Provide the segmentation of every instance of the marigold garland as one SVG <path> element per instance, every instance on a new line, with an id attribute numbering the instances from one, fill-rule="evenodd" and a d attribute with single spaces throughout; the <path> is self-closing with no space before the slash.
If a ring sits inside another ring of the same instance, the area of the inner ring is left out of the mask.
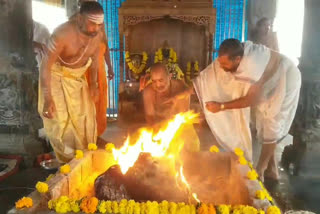
<path id="1" fill-rule="evenodd" d="M 169 63 L 176 63 L 177 61 L 177 55 L 175 51 L 174 52 L 173 48 L 169 48 L 169 60 L 168 58 Z M 160 48 L 156 51 L 155 56 L 154 63 L 158 63 L 158 62 L 162 63 L 163 59 L 163 55 L 162 53 L 163 49 L 161 48 Z"/>
<path id="2" fill-rule="evenodd" d="M 244 158 L 246 157 L 240 156 L 238 160 L 241 165 L 247 165 L 248 163 L 248 161 Z"/>
<path id="3" fill-rule="evenodd" d="M 191 82 L 191 62 L 187 62 L 186 78 L 187 82 Z M 199 66 L 198 61 L 196 61 L 193 63 L 194 77 L 198 76 L 199 72 Z"/>
<path id="4" fill-rule="evenodd" d="M 102 200 L 100 201 L 94 197 L 89 198 L 87 197 L 80 200 L 72 200 L 65 196 L 61 196 L 61 197 L 55 200 L 50 200 L 48 203 L 48 208 L 57 212 L 61 213 L 72 212 L 76 213 L 81 211 L 87 213 L 92 213 L 97 212 L 102 213 L 129 214 L 197 214 L 214 214 L 218 213 L 225 214 L 252 214 L 250 213 L 259 214 L 264 214 L 264 210 L 258 210 L 251 206 L 239 205 L 233 206 L 227 205 L 223 205 L 215 206 L 212 204 L 201 203 L 197 210 L 194 204 L 193 205 L 182 203 L 177 203 L 173 202 L 163 201 L 159 203 L 154 201 L 149 201 L 140 203 L 133 200 L 129 200 L 123 199 L 119 202 L 115 201 L 106 201 Z M 280 209 L 275 206 L 272 206 L 268 208 L 267 214 L 281 214 Z"/>
<path id="5" fill-rule="evenodd" d="M 135 74 L 135 78 L 138 79 L 138 74 L 142 73 L 146 66 L 146 63 L 148 59 L 148 56 L 146 52 L 142 52 L 142 61 L 139 67 L 134 66 L 134 65 L 131 60 L 129 51 L 128 50 L 125 54 L 125 59 L 130 70 Z"/>
<path id="6" fill-rule="evenodd" d="M 234 151 L 237 156 L 239 156 L 239 157 L 244 155 L 244 154 L 243 150 L 239 148 L 235 148 L 235 150 Z"/>
<path id="7" fill-rule="evenodd" d="M 47 183 L 43 182 L 39 182 L 41 181 L 37 182 L 36 186 L 35 186 L 38 192 L 40 193 L 44 193 L 48 192 L 48 190 L 49 188 Z"/>
<path id="8" fill-rule="evenodd" d="M 254 170 L 250 170 L 249 172 L 248 170 L 247 177 L 249 180 L 257 180 L 258 176 L 257 172 Z"/>
<path id="9" fill-rule="evenodd" d="M 22 198 L 15 203 L 15 207 L 18 209 L 27 208 L 29 208 L 33 206 L 33 200 L 29 197 L 24 197 Z"/>

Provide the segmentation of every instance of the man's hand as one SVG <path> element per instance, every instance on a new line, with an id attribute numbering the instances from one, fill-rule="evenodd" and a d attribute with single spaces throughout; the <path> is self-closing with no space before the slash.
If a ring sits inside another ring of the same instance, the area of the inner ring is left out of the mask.
<path id="1" fill-rule="evenodd" d="M 43 110 L 42 115 L 47 118 L 50 119 L 52 119 L 56 110 L 55 104 L 52 98 L 45 98 Z"/>
<path id="2" fill-rule="evenodd" d="M 209 111 L 213 113 L 217 113 L 217 112 L 221 111 L 221 104 L 217 102 L 211 101 L 210 102 L 206 102 L 206 107 Z"/>
<path id="3" fill-rule="evenodd" d="M 89 87 L 90 93 L 90 95 L 94 102 L 96 103 L 99 99 L 99 89 L 97 84 L 93 84 Z"/>
<path id="4" fill-rule="evenodd" d="M 108 79 L 111 80 L 114 78 L 114 73 L 112 68 L 111 65 L 108 69 Z"/>

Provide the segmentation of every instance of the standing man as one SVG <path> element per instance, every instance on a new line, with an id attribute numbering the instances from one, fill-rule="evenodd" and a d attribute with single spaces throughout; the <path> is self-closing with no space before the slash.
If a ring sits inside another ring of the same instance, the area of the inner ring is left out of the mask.
<path id="1" fill-rule="evenodd" d="M 102 135 L 105 130 L 107 126 L 107 118 L 106 113 L 108 102 L 108 88 L 106 76 L 105 64 L 107 64 L 108 72 L 108 79 L 112 81 L 114 74 L 112 67 L 110 58 L 110 54 L 107 37 L 105 33 L 105 29 L 104 24 L 101 29 L 103 36 L 100 44 L 99 53 L 99 64 L 97 77 L 98 83 L 99 93 L 99 97 L 95 104 L 96 108 L 96 112 L 97 130 L 98 137 Z M 78 3 L 79 8 L 81 7 L 82 3 L 87 2 L 97 2 L 97 0 L 79 0 Z M 70 20 L 75 20 L 81 13 L 77 12 L 70 17 Z M 90 80 L 90 69 L 88 69 L 87 73 L 87 77 L 88 83 Z"/>
<path id="2" fill-rule="evenodd" d="M 44 123 L 45 130 L 56 155 L 58 160 L 63 163 L 67 162 L 73 158 L 75 150 L 87 148 L 88 143 L 96 143 L 97 131 L 95 116 L 95 107 L 94 103 L 99 95 L 97 80 L 97 75 L 99 64 L 99 51 L 100 45 L 103 35 L 101 31 L 104 19 L 104 15 L 103 10 L 100 4 L 96 2 L 86 2 L 81 5 L 80 14 L 77 19 L 64 23 L 55 30 L 48 43 L 48 53 L 43 60 L 40 71 L 39 103 L 38 108 Z M 85 75 L 88 68 L 90 68 L 90 80 L 89 85 L 86 80 Z"/>
<path id="3" fill-rule="evenodd" d="M 300 72 L 293 62 L 284 56 L 262 45 L 253 44 L 249 41 L 241 44 L 239 40 L 233 39 L 226 39 L 220 46 L 218 60 L 221 67 L 227 72 L 232 73 L 237 80 L 249 83 L 250 87 L 246 95 L 228 102 L 218 102 L 212 101 L 207 103 L 207 109 L 214 113 L 234 109 L 239 109 L 248 107 L 257 106 L 256 115 L 258 135 L 263 139 L 263 145 L 257 167 L 257 172 L 263 180 L 266 171 L 266 176 L 276 179 L 280 178 L 279 177 L 276 160 L 274 155 L 276 146 L 288 133 L 295 115 L 298 103 L 301 84 L 301 76 Z"/>

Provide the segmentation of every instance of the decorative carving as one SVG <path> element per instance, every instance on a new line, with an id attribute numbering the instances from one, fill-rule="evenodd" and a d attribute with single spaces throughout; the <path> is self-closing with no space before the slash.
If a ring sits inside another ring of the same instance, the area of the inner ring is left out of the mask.
<path id="1" fill-rule="evenodd" d="M 169 17 L 171 18 L 180 20 L 184 22 L 188 22 L 193 23 L 199 25 L 203 25 L 207 26 L 211 24 L 210 23 L 214 22 L 210 16 L 201 16 L 183 15 L 170 15 Z M 165 16 L 143 16 L 137 15 L 135 16 L 124 16 L 124 25 L 127 26 L 131 25 L 135 25 L 142 22 L 148 22 L 152 20 L 159 19 L 163 18 Z"/>

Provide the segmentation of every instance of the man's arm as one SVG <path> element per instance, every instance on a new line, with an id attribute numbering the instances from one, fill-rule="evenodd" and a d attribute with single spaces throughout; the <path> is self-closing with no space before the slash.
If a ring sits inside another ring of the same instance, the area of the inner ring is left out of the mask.
<path id="1" fill-rule="evenodd" d="M 114 74 L 111 63 L 110 56 L 110 52 L 108 44 L 108 40 L 105 32 L 105 28 L 104 25 L 102 29 L 103 33 L 103 40 L 106 46 L 106 49 L 104 55 L 105 61 L 107 65 L 108 69 L 108 76 L 109 80 L 112 80 L 114 76 Z"/>
<path id="2" fill-rule="evenodd" d="M 61 38 L 58 32 L 57 34 L 53 34 L 50 38 L 48 44 L 48 51 L 44 58 L 40 67 L 40 78 L 41 84 L 40 86 L 43 92 L 44 98 L 44 103 L 43 116 L 48 118 L 52 118 L 55 110 L 55 106 L 54 102 L 52 98 L 51 87 L 51 68 L 53 64 L 57 61 L 58 57 L 62 51 L 64 47 L 64 42 Z"/>
<path id="3" fill-rule="evenodd" d="M 100 52 L 99 49 L 99 45 L 97 45 L 97 47 L 92 56 L 92 63 L 89 70 L 90 71 L 89 76 L 90 74 L 89 82 L 89 86 L 90 94 L 94 101 L 95 102 L 97 102 L 99 97 L 98 83 L 98 79 L 99 61 L 99 56 Z"/>
<path id="4" fill-rule="evenodd" d="M 269 50 L 271 51 L 271 56 L 268 64 L 262 76 L 259 80 L 259 81 L 254 84 L 250 87 L 246 96 L 236 99 L 235 100 L 223 103 L 213 102 L 215 101 L 209 102 L 207 102 L 206 105 L 207 109 L 212 112 L 215 113 L 224 109 L 234 109 L 245 108 L 247 107 L 256 105 L 258 103 L 262 93 L 264 84 L 274 75 L 278 68 L 279 63 L 280 59 L 280 53 Z M 222 109 L 222 105 L 224 105 L 224 108 Z"/>
<path id="5" fill-rule="evenodd" d="M 145 119 L 147 123 L 151 125 L 155 123 L 155 112 L 153 99 L 154 99 L 152 91 L 151 92 L 150 87 L 147 87 L 149 88 L 144 89 L 143 94 L 143 99 L 145 115 Z"/>

